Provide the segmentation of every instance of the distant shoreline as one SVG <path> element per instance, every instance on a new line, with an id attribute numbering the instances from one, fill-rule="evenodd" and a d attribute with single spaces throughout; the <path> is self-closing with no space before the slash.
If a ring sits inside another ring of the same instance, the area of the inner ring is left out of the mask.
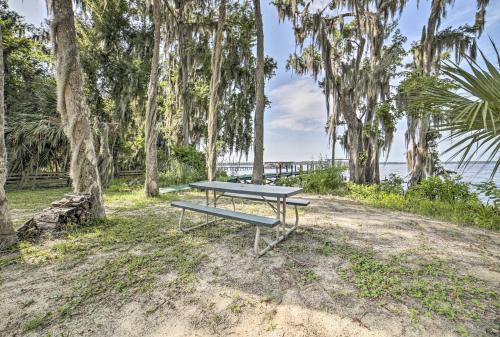
<path id="1" fill-rule="evenodd" d="M 265 161 L 264 164 L 267 163 L 301 163 L 314 162 L 314 160 L 309 161 L 305 160 L 301 161 L 289 161 L 279 160 L 277 161 Z M 253 165 L 253 162 L 239 162 L 235 161 L 233 162 L 219 162 L 218 165 L 222 165 L 226 164 L 227 165 L 231 164 L 248 165 Z M 494 161 L 472 161 L 468 163 L 470 164 L 468 165 L 482 164 L 496 164 L 496 162 Z M 397 162 L 389 161 L 387 162 L 382 162 L 378 163 L 381 165 L 392 164 L 396 164 L 400 165 L 405 164 L 406 166 L 406 162 Z M 461 162 L 455 161 L 443 161 L 442 164 L 458 164 Z M 347 159 L 342 158 L 340 159 L 334 159 L 337 161 L 347 161 Z M 321 161 L 330 161 L 330 159 L 325 159 Z"/>

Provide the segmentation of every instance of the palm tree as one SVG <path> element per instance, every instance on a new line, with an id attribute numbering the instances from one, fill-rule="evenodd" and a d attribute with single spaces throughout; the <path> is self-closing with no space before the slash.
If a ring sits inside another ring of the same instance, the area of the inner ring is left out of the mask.
<path id="1" fill-rule="evenodd" d="M 225 5 L 226 0 L 221 0 L 219 6 L 219 15 L 213 50 L 211 63 L 212 73 L 210 85 L 210 97 L 208 119 L 208 129 L 207 156 L 208 178 L 211 181 L 215 180 L 216 172 L 216 165 L 217 153 L 216 149 L 217 133 L 217 114 L 219 98 L 219 87 L 221 74 L 222 52 L 222 42 L 225 19 Z"/>
<path id="2" fill-rule="evenodd" d="M 70 170 L 74 193 L 90 193 L 92 200 L 92 206 L 91 213 L 97 217 L 104 217 L 105 213 L 102 195 L 102 190 L 91 126 L 89 119 L 90 113 L 84 93 L 83 86 L 83 78 L 80 63 L 80 58 L 77 40 L 72 0 L 48 0 L 48 7 L 52 16 L 52 41 L 56 59 L 57 105 L 65 132 L 70 144 L 71 151 Z"/>
<path id="3" fill-rule="evenodd" d="M 10 246 L 16 241 L 17 237 L 13 228 L 4 187 L 7 176 L 7 152 L 5 144 L 5 117 L 4 94 L 4 68 L 3 53 L 2 30 L 0 25 L 0 248 Z"/>
<path id="4" fill-rule="evenodd" d="M 260 0 L 253 0 L 255 16 L 255 23 L 257 35 L 257 55 L 256 78 L 256 103 L 254 125 L 254 130 L 255 134 L 254 141 L 254 158 L 253 167 L 252 182 L 256 184 L 262 184 L 264 171 L 263 156 L 264 147 L 263 146 L 264 111 L 265 107 L 264 84 L 265 75 L 264 62 L 264 38 L 262 16 L 260 5 Z"/>
<path id="5" fill-rule="evenodd" d="M 157 142 L 158 138 L 157 123 L 157 102 L 158 82 L 161 32 L 160 31 L 161 19 L 160 0 L 150 0 L 148 4 L 152 5 L 154 29 L 154 44 L 148 90 L 148 96 L 146 106 L 145 142 L 145 151 L 146 155 L 145 164 L 146 169 L 145 176 L 145 182 L 144 187 L 145 195 L 149 197 L 159 195 L 158 175 Z"/>
<path id="6" fill-rule="evenodd" d="M 450 131 L 449 139 L 459 139 L 444 153 L 453 152 L 452 158 L 459 158 L 460 166 L 464 168 L 476 157 L 487 157 L 487 160 L 493 160 L 497 155 L 495 167 L 490 177 L 495 175 L 500 165 L 500 157 L 497 156 L 500 149 L 500 90 L 500 56 L 494 43 L 492 42 L 496 55 L 496 66 L 481 53 L 486 68 L 481 67 L 472 57 L 464 57 L 471 70 L 467 71 L 455 63 L 449 62 L 442 67 L 442 73 L 450 79 L 456 89 L 454 90 L 437 87 L 431 87 L 424 95 L 428 100 L 445 111 L 445 117 L 440 127 L 441 131 Z"/>
<path id="7" fill-rule="evenodd" d="M 462 57 L 468 49 L 471 55 L 475 55 L 475 49 L 476 45 L 475 38 L 471 37 L 471 33 L 481 34 L 485 23 L 484 19 L 486 8 L 490 0 L 476 0 L 477 8 L 475 23 L 473 27 L 461 27 L 455 30 L 447 29 L 439 32 L 441 19 L 446 17 L 448 7 L 454 5 L 454 0 L 432 0 L 431 5 L 431 10 L 427 24 L 423 29 L 420 44 L 413 50 L 415 64 L 422 72 L 423 76 L 432 76 L 436 71 L 435 66 L 439 60 L 441 52 L 445 50 L 455 50 L 458 58 Z M 421 117 L 407 116 L 407 122 L 408 128 L 405 136 L 407 145 L 407 162 L 410 174 L 410 184 L 415 184 L 427 176 L 432 174 L 435 166 L 430 155 L 432 148 L 428 140 L 428 135 L 432 127 L 431 116 L 425 114 Z"/>

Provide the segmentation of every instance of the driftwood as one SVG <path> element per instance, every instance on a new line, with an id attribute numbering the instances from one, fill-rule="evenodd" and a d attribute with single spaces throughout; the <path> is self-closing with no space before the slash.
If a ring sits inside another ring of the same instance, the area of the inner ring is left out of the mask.
<path id="1" fill-rule="evenodd" d="M 44 235 L 57 235 L 63 228 L 66 224 L 79 224 L 84 223 L 92 219 L 91 204 L 91 199 L 90 194 L 66 194 L 62 200 L 52 202 L 51 207 L 45 209 L 26 222 L 22 227 L 18 229 L 17 234 L 20 239 L 28 239 L 32 240 Z"/>

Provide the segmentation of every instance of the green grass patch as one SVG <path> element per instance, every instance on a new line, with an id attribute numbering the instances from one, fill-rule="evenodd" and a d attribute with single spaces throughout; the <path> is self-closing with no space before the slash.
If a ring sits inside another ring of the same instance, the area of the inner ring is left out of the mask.
<path id="1" fill-rule="evenodd" d="M 22 327 L 24 332 L 35 330 L 41 327 L 46 324 L 48 320 L 51 316 L 51 312 L 46 312 L 48 313 L 44 313 L 36 315 L 31 319 L 25 322 Z"/>
<path id="2" fill-rule="evenodd" d="M 387 297 L 397 300 L 409 298 L 419 303 L 421 307 L 413 308 L 413 310 L 433 312 L 451 319 L 477 319 L 494 310 L 499 295 L 495 290 L 489 289 L 480 281 L 469 275 L 462 275 L 443 260 L 431 255 L 430 253 L 420 256 L 413 250 L 384 259 L 378 258 L 374 252 L 366 249 L 361 250 L 351 245 L 329 241 L 324 241 L 316 250 L 319 254 L 327 256 L 336 255 L 341 257 L 346 263 L 339 271 L 340 276 L 347 282 L 355 284 L 360 296 L 369 298 L 382 299 Z M 415 312 L 411 312 L 414 317 Z"/>
<path id="3" fill-rule="evenodd" d="M 498 197 L 500 191 L 492 182 L 475 185 L 488 196 L 490 200 L 489 204 L 482 203 L 477 194 L 471 191 L 469 184 L 461 181 L 460 177 L 443 178 L 439 177 L 430 177 L 422 181 L 405 192 L 403 186 L 404 182 L 402 178 L 392 174 L 378 185 L 360 185 L 344 181 L 342 174 L 346 170 L 346 166 L 335 166 L 308 173 L 302 173 L 298 176 L 278 179 L 276 185 L 303 187 L 305 192 L 311 193 L 340 195 L 347 196 L 372 206 L 410 212 L 433 217 L 442 220 L 468 225 L 475 225 L 479 227 L 496 230 L 500 230 L 500 209 L 498 205 Z"/>
<path id="4" fill-rule="evenodd" d="M 49 207 L 51 202 L 62 198 L 65 194 L 70 192 L 70 188 L 49 188 L 45 189 L 21 190 L 7 191 L 8 200 L 9 204 L 9 208 L 13 209 L 22 210 L 33 210 L 34 212 Z"/>
<path id="5" fill-rule="evenodd" d="M 169 286 L 175 288 L 175 293 L 181 293 L 190 287 L 185 286 L 196 280 L 196 273 L 199 266 L 207 257 L 206 253 L 208 241 L 204 236 L 196 236 L 180 233 L 177 229 L 178 214 L 161 210 L 162 205 L 167 205 L 171 199 L 180 197 L 174 193 L 154 198 L 145 198 L 141 189 L 136 189 L 131 191 L 121 192 L 114 190 L 106 191 L 104 196 L 108 211 L 107 219 L 79 226 L 68 225 L 59 238 L 35 243 L 22 241 L 12 250 L 0 256 L 0 269 L 15 264 L 35 265 L 57 263 L 63 268 L 74 268 L 87 259 L 93 259 L 89 270 L 68 272 L 66 281 L 67 289 L 61 296 L 59 306 L 52 317 L 38 316 L 26 324 L 30 329 L 34 329 L 45 321 L 69 317 L 83 309 L 86 305 L 110 300 L 115 301 L 129 298 L 136 293 L 146 293 L 153 289 L 160 275 L 173 274 L 173 281 Z M 44 200 L 45 206 L 52 200 L 57 200 L 65 192 L 61 190 Z M 41 192 L 36 192 L 35 204 L 41 206 Z M 28 195 L 31 191 L 16 192 L 16 196 L 20 201 L 22 193 Z"/>
<path id="6" fill-rule="evenodd" d="M 477 198 L 462 198 L 457 200 L 435 199 L 431 200 L 423 196 L 419 193 L 411 193 L 404 194 L 388 193 L 379 189 L 377 185 L 358 185 L 350 183 L 348 184 L 349 196 L 364 203 L 372 206 L 385 208 L 394 210 L 405 211 L 433 217 L 441 220 L 450 221 L 460 224 L 469 225 L 474 225 L 489 229 L 500 230 L 500 209 L 493 205 L 484 205 Z"/>

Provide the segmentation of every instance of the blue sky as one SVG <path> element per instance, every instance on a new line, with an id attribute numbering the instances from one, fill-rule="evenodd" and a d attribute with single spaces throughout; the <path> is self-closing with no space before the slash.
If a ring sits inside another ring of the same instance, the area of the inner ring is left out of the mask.
<path id="1" fill-rule="evenodd" d="M 266 83 L 266 94 L 273 104 L 265 113 L 264 161 L 293 160 L 308 160 L 328 157 L 331 152 L 324 130 L 326 115 L 323 95 L 314 80 L 307 76 L 296 76 L 284 69 L 289 54 L 295 50 L 295 43 L 290 22 L 279 23 L 276 9 L 266 0 L 262 0 L 265 42 L 265 53 L 273 57 L 278 63 L 277 75 Z M 416 0 L 411 0 L 399 20 L 399 27 L 403 35 L 408 37 L 408 45 L 419 39 L 422 28 L 426 23 L 430 8 L 430 1 L 421 0 L 417 10 Z M 493 53 L 488 36 L 500 45 L 500 0 L 491 0 L 487 9 L 485 30 L 479 41 L 479 45 L 489 56 Z M 475 14 L 475 0 L 456 0 L 455 4 L 441 24 L 441 29 L 450 25 L 457 26 L 473 22 Z M 26 21 L 36 24 L 40 23 L 47 17 L 45 0 L 8 0 L 10 7 L 26 17 Z M 404 137 L 407 122 L 403 120 L 398 123 L 391 152 L 388 157 L 389 161 L 404 161 L 405 146 Z M 346 158 L 339 146 L 336 152 L 338 158 Z M 446 148 L 447 142 L 441 142 L 440 149 Z M 319 6 L 327 0 L 317 0 Z"/>

